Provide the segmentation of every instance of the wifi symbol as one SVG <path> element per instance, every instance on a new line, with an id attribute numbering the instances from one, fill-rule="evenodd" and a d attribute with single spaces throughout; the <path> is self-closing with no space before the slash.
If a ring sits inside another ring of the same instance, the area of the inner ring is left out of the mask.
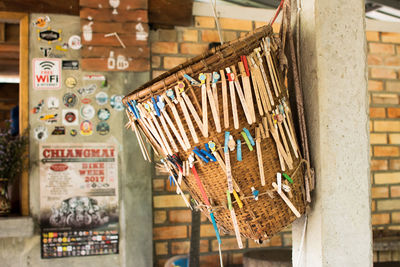
<path id="1" fill-rule="evenodd" d="M 51 70 L 55 64 L 53 62 L 49 61 L 44 61 L 40 63 L 39 63 L 41 67 L 45 70 Z"/>

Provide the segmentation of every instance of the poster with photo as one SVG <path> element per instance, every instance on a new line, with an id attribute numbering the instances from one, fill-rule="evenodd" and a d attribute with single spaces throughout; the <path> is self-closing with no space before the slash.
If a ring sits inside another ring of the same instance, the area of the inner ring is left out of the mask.
<path id="1" fill-rule="evenodd" d="M 118 155 L 115 145 L 103 143 L 86 143 L 76 144 L 61 143 L 57 144 L 41 144 L 39 149 L 40 157 L 40 214 L 42 253 L 42 258 L 113 254 L 118 253 L 119 236 L 118 231 L 119 212 L 118 203 Z"/>

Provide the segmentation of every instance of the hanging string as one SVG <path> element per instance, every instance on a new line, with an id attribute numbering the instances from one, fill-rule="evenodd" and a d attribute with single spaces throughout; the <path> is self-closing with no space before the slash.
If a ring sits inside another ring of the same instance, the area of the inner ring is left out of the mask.
<path id="1" fill-rule="evenodd" d="M 272 20 L 270 21 L 270 25 L 272 25 L 275 21 L 281 10 L 284 2 L 284 0 L 281 0 L 281 1 Z"/>
<path id="2" fill-rule="evenodd" d="M 305 219 L 304 224 L 302 235 L 299 249 L 298 256 L 295 267 L 299 267 L 301 266 L 300 263 L 302 256 L 303 252 L 303 248 L 305 237 L 307 225 L 308 217 L 309 216 L 305 215 Z"/>
<path id="3" fill-rule="evenodd" d="M 210 0 L 210 3 L 213 11 L 214 17 L 216 24 L 221 45 L 224 43 L 223 37 L 221 31 L 221 29 L 219 21 L 217 14 L 216 7 L 216 0 Z"/>

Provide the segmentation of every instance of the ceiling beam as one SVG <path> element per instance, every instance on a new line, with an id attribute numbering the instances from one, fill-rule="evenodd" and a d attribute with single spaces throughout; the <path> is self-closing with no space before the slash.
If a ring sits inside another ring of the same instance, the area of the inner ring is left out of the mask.
<path id="1" fill-rule="evenodd" d="M 373 3 L 375 4 L 387 6 L 392 8 L 400 10 L 400 1 L 396 0 L 368 0 L 367 3 Z"/>
<path id="2" fill-rule="evenodd" d="M 63 1 L 57 0 L 0 0 L 0 11 L 16 12 L 35 13 L 51 13 L 73 15 L 79 15 L 79 0 L 61 0 Z"/>

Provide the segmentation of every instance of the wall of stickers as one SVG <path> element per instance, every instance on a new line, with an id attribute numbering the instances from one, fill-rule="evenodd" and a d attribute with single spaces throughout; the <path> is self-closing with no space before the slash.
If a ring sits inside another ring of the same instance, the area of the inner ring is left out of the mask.
<path id="1" fill-rule="evenodd" d="M 149 71 L 149 49 L 147 44 L 148 34 L 147 0 L 80 0 L 80 13 L 82 32 L 82 44 L 84 45 L 82 49 L 82 69 L 90 71 Z"/>
<path id="2" fill-rule="evenodd" d="M 119 161 L 118 154 L 122 140 L 121 133 L 123 107 L 121 101 L 123 96 L 122 87 L 123 80 L 112 75 L 82 71 L 80 25 L 79 18 L 57 15 L 36 14 L 31 16 L 30 45 L 30 96 L 31 158 L 36 158 L 38 167 L 34 170 L 39 173 L 40 203 L 38 207 L 41 232 L 41 257 L 46 258 L 114 254 L 119 254 Z"/>

